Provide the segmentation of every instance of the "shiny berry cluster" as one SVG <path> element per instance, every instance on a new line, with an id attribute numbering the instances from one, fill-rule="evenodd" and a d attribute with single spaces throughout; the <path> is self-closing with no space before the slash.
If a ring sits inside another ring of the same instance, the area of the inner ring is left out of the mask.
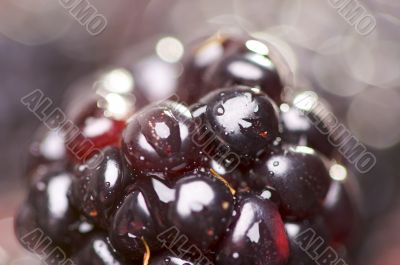
<path id="1" fill-rule="evenodd" d="M 113 116 L 109 105 L 91 101 L 78 107 L 73 101 L 70 105 L 77 115 L 71 115 L 71 120 L 81 131 L 76 135 L 66 129 L 44 133 L 32 145 L 29 167 L 30 191 L 16 218 L 16 234 L 24 246 L 53 260 L 61 259 L 79 265 L 143 264 L 148 265 L 265 265 L 334 264 L 314 262 L 341 261 L 359 220 L 353 179 L 344 166 L 335 161 L 335 149 L 313 125 L 317 115 L 305 112 L 286 102 L 283 95 L 283 82 L 267 45 L 257 40 L 219 35 L 203 41 L 192 48 L 183 62 L 184 69 L 176 85 L 178 97 L 151 104 L 141 109 L 127 109 L 128 115 Z M 63 250 L 64 255 L 57 255 L 32 232 L 38 230 L 54 245 Z M 114 98 L 127 99 L 124 95 L 113 92 Z M 77 158 L 76 153 L 87 154 Z"/>

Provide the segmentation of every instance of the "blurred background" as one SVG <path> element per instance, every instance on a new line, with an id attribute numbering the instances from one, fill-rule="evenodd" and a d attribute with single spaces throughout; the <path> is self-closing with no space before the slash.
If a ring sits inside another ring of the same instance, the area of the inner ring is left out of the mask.
<path id="1" fill-rule="evenodd" d="M 123 0 L 116 1 L 94 0 L 88 2 L 104 17 L 107 24 L 99 34 L 93 35 L 88 28 L 88 23 L 79 22 L 62 4 L 69 1 L 39 0 L 0 0 L 0 147 L 0 235 L 0 245 L 12 249 L 10 228 L 14 211 L 22 199 L 24 190 L 24 168 L 29 145 L 41 122 L 20 103 L 21 97 L 36 89 L 40 89 L 53 100 L 56 106 L 62 106 L 65 99 L 64 92 L 72 87 L 76 91 L 90 89 L 89 82 L 82 81 L 88 76 L 112 65 L 130 66 L 139 76 L 135 82 L 153 82 L 153 89 L 170 89 L 174 80 L 162 81 L 163 64 L 174 64 L 175 76 L 179 75 L 179 61 L 185 45 L 198 38 L 219 30 L 240 31 L 270 42 L 278 49 L 292 74 L 290 78 L 297 90 L 314 90 L 332 106 L 334 112 L 347 126 L 377 157 L 377 163 L 371 172 L 359 176 L 365 201 L 366 230 L 357 251 L 358 264 L 369 265 L 399 265 L 400 255 L 400 169 L 400 2 L 395 0 L 366 0 L 358 2 L 377 23 L 368 34 L 360 34 L 360 30 L 341 14 L 334 4 L 341 1 L 323 0 Z M 160 75 L 146 70 L 153 62 L 158 62 Z M 2 257 L 13 255 L 10 250 L 0 249 L 0 265 Z M 28 264 L 21 260 L 12 264 Z"/>

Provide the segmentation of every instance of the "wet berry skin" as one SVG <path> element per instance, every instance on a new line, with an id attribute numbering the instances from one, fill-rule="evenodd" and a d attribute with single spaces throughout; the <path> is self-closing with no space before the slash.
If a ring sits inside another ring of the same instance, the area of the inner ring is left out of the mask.
<path id="1" fill-rule="evenodd" d="M 79 264 L 108 265 L 126 265 L 132 263 L 125 262 L 122 258 L 120 254 L 116 252 L 116 251 L 112 246 L 109 239 L 106 235 L 102 234 L 97 234 L 99 235 L 92 236 L 85 244 L 80 251 L 77 252 L 72 258 L 75 264 Z"/>
<path id="2" fill-rule="evenodd" d="M 279 152 L 269 156 L 264 157 L 252 171 L 251 181 L 254 189 L 260 189 L 268 185 L 274 188 L 280 194 L 281 202 L 281 210 L 286 218 L 301 219 L 314 214 L 322 209 L 322 205 L 330 186 L 331 178 L 323 161 L 313 149 L 306 147 L 295 146 L 290 146 Z"/>
<path id="3" fill-rule="evenodd" d="M 101 149 L 110 145 L 119 146 L 120 143 L 121 133 L 125 127 L 126 121 L 121 119 L 121 120 L 105 116 L 105 110 L 99 107 L 97 99 L 88 99 L 87 105 L 74 115 L 71 120 L 73 125 L 78 127 L 79 131 L 73 130 L 69 128 L 64 128 L 67 132 L 66 136 L 68 140 L 66 143 L 66 147 L 68 150 L 70 158 L 74 161 L 87 161 L 99 149 Z"/>
<path id="4" fill-rule="evenodd" d="M 220 139 L 212 129 L 210 124 L 207 122 L 206 118 L 207 104 L 196 104 L 190 107 L 195 122 L 197 126 L 192 135 L 192 139 L 201 151 L 201 157 L 200 155 L 201 165 L 206 168 L 217 169 L 219 168 L 218 172 L 220 174 L 226 175 L 225 173 L 232 173 L 237 168 L 241 161 L 239 155 L 233 152 L 230 147 Z M 224 173 L 219 172 L 219 171 L 223 171 Z M 235 183 L 231 184 L 235 186 Z"/>
<path id="5" fill-rule="evenodd" d="M 335 244 L 345 243 L 349 243 L 349 242 L 355 234 L 357 230 L 357 224 L 360 223 L 360 211 L 356 204 L 356 199 L 354 195 L 350 193 L 349 182 L 343 182 L 333 181 L 324 202 L 324 206 L 322 214 L 332 235 L 332 239 Z"/>
<path id="6" fill-rule="evenodd" d="M 150 106 L 132 117 L 122 135 L 122 148 L 125 159 L 132 168 L 140 173 L 163 172 L 179 172 L 193 166 L 198 158 L 198 152 L 196 147 L 191 138 L 190 132 L 194 127 L 190 111 L 184 105 L 168 101 L 156 106 Z"/>
<path id="7" fill-rule="evenodd" d="M 203 250 L 207 250 L 220 239 L 230 223 L 230 218 L 232 214 L 233 206 L 233 196 L 230 192 L 229 188 L 221 181 L 212 177 L 211 173 L 199 172 L 189 173 L 181 178 L 176 185 L 176 196 L 174 201 L 171 206 L 169 216 L 171 223 L 177 227 L 183 234 L 187 235 L 190 241 Z"/>
<path id="8" fill-rule="evenodd" d="M 208 105 L 203 116 L 211 128 L 221 142 L 230 147 L 231 150 L 239 155 L 243 158 L 254 158 L 265 152 L 268 147 L 273 145 L 274 142 L 279 135 L 279 121 L 276 106 L 267 95 L 256 90 L 245 87 L 233 87 L 231 88 L 218 90 L 213 92 L 201 99 L 201 103 Z"/>
<path id="9" fill-rule="evenodd" d="M 55 223 L 51 232 L 47 227 L 43 227 L 38 221 L 40 217 L 36 209 L 31 201 L 25 201 L 17 212 L 14 225 L 14 229 L 17 237 L 23 247 L 40 255 L 48 255 L 53 250 L 52 247 L 62 247 L 63 251 L 67 254 L 73 253 L 77 249 L 79 249 L 86 238 L 95 232 L 95 226 L 89 222 L 83 217 L 78 217 L 74 220 L 63 223 L 68 226 L 62 227 L 65 231 L 62 238 L 62 235 L 54 235 L 54 226 L 60 226 L 63 224 L 59 221 Z M 50 247 L 46 244 L 51 243 Z M 40 245 L 39 241 L 44 243 Z"/>
<path id="10" fill-rule="evenodd" d="M 232 171 L 227 168 L 221 163 L 218 161 L 211 158 L 205 157 L 204 160 L 203 165 L 204 163 L 205 170 L 209 170 L 212 171 L 213 175 L 217 175 L 223 179 L 228 183 L 231 188 L 237 191 L 249 191 L 250 188 L 248 186 L 245 180 L 245 176 L 243 172 L 238 168 Z"/>
<path id="11" fill-rule="evenodd" d="M 102 150 L 102 154 L 103 156 L 99 164 L 93 168 L 94 164 L 85 164 L 78 166 L 76 175 L 73 179 L 70 195 L 70 200 L 84 215 L 98 224 L 106 228 L 108 227 L 108 219 L 116 204 L 120 198 L 123 190 L 123 171 L 122 158 L 119 149 L 111 146 Z"/>
<path id="12" fill-rule="evenodd" d="M 264 42 L 241 36 L 230 36 L 218 34 L 202 42 L 191 51 L 184 61 L 184 71 L 180 79 L 178 90 L 178 94 L 180 98 L 190 104 L 194 103 L 203 96 L 222 87 L 230 87 L 233 85 L 243 85 L 260 88 L 263 92 L 267 94 L 278 103 L 280 103 L 283 90 L 283 85 L 280 78 L 275 63 L 271 60 L 269 48 Z"/>
<path id="13" fill-rule="evenodd" d="M 331 158 L 335 150 L 334 146 L 329 143 L 327 135 L 322 134 L 317 128 L 316 126 L 322 126 L 323 122 L 320 117 L 316 114 L 312 112 L 305 112 L 295 107 L 291 107 L 288 111 L 281 112 L 281 119 L 283 127 L 283 137 L 286 143 L 297 145 L 302 145 L 311 147 L 328 157 Z"/>
<path id="14" fill-rule="evenodd" d="M 229 265 L 233 264 L 238 265 L 254 264 L 261 265 L 285 265 L 288 258 L 289 252 L 289 246 L 285 231 L 283 222 L 276 206 L 270 201 L 254 195 L 245 195 L 241 197 L 236 209 L 235 220 L 228 233 L 222 242 L 219 250 L 217 253 L 217 264 L 222 265 Z"/>
<path id="15" fill-rule="evenodd" d="M 72 176 L 70 173 L 63 171 L 53 172 L 46 176 L 32 186 L 29 196 L 29 200 L 32 204 L 37 217 L 37 223 L 53 241 L 61 244 L 70 245 L 72 242 L 72 237 L 73 233 L 69 230 L 79 219 L 79 213 L 73 208 L 68 199 L 68 194 L 72 181 Z"/>
<path id="16" fill-rule="evenodd" d="M 287 265 L 314 265 L 318 263 L 314 260 L 320 255 L 329 247 L 330 237 L 328 229 L 325 224 L 320 218 L 317 218 L 313 220 L 305 220 L 301 222 L 286 222 L 285 227 L 288 237 L 290 245 L 290 256 Z"/>
<path id="17" fill-rule="evenodd" d="M 283 85 L 281 81 L 275 65 L 267 55 L 257 53 L 246 48 L 245 43 L 242 50 L 233 55 L 225 57 L 215 68 L 210 68 L 206 75 L 206 84 L 211 88 L 217 89 L 222 87 L 226 87 L 234 85 L 243 85 L 251 87 L 257 87 L 277 103 L 280 103 L 283 89 Z M 258 42 L 260 45 L 264 45 L 263 43 L 253 40 L 254 42 Z"/>
<path id="18" fill-rule="evenodd" d="M 110 236 L 113 246 L 119 251 L 132 259 L 138 259 L 142 257 L 146 250 L 144 240 L 150 240 L 147 242 L 153 250 L 157 248 L 157 242 L 155 239 L 157 235 L 158 227 L 152 215 L 152 211 L 151 207 L 147 201 L 144 193 L 139 190 L 135 190 L 126 196 L 122 204 L 115 214 L 110 231 Z"/>
<path id="19" fill-rule="evenodd" d="M 29 150 L 29 155 L 28 162 L 26 170 L 27 176 L 32 177 L 39 170 L 44 167 L 54 164 L 59 164 L 64 167 L 67 164 L 66 159 L 67 151 L 65 147 L 65 138 L 62 132 L 55 131 L 49 130 L 44 127 L 42 127 L 36 132 L 35 139 L 31 144 Z"/>
<path id="20" fill-rule="evenodd" d="M 193 47 L 186 56 L 184 60 L 184 69 L 178 84 L 178 94 L 180 98 L 188 104 L 192 104 L 211 91 L 205 83 L 205 74 L 207 70 L 220 62 L 224 57 L 237 51 L 241 47 L 243 42 L 239 38 L 231 36 L 226 36 L 218 34 L 211 37 L 205 40 L 203 39 Z"/>
<path id="21" fill-rule="evenodd" d="M 68 199 L 68 194 L 72 181 L 72 175 L 66 172 L 55 172 L 45 177 L 36 183 L 31 191 L 29 197 L 36 211 L 38 219 L 37 218 L 38 223 L 41 227 L 45 227 L 50 237 L 54 239 L 58 238 L 62 239 L 63 235 L 68 236 L 66 233 L 65 228 L 76 221 L 78 218 L 77 212 L 72 207 Z"/>
<path id="22" fill-rule="evenodd" d="M 168 208 L 175 197 L 175 191 L 171 183 L 158 176 L 152 175 L 148 175 L 139 180 L 133 185 L 127 188 L 126 194 L 115 213 L 112 220 L 112 224 L 109 230 L 110 237 L 114 247 L 131 259 L 137 259 L 143 256 L 145 252 L 145 242 L 153 250 L 158 250 L 162 244 L 158 241 L 157 236 L 160 232 L 171 225 L 167 222 Z"/>

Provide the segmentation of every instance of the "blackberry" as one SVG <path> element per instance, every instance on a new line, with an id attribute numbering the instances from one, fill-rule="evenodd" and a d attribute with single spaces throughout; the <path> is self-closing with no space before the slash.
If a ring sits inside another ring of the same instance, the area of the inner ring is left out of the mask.
<path id="1" fill-rule="evenodd" d="M 185 101 L 177 103 L 171 99 L 149 105 L 140 110 L 133 104 L 118 118 L 110 114 L 113 109 L 110 105 L 100 104 L 108 95 L 96 95 L 85 104 L 71 105 L 75 113 L 68 115 L 82 132 L 78 138 L 71 138 L 64 127 L 59 135 L 54 132 L 44 133 L 35 141 L 28 172 L 31 184 L 28 197 L 18 212 L 15 224 L 16 233 L 22 244 L 32 251 L 46 255 L 45 248 L 30 249 L 24 238 L 38 228 L 76 264 L 117 265 L 133 264 L 156 265 L 238 265 L 253 264 L 262 265 L 313 264 L 314 260 L 326 259 L 326 249 L 337 255 L 345 251 L 359 222 L 359 209 L 352 184 L 355 180 L 334 158 L 335 148 L 327 143 L 324 135 L 317 132 L 307 114 L 291 106 L 286 112 L 279 112 L 277 105 L 283 102 L 283 85 L 266 46 L 260 42 L 244 38 L 218 35 L 213 37 L 200 45 L 186 60 L 178 91 Z M 57 139 L 57 156 L 47 150 L 52 139 Z M 302 248 L 310 237 L 301 238 L 309 229 L 316 240 Z M 88 142 L 99 151 L 95 155 L 82 141 Z M 82 159 L 77 158 L 71 143 L 84 155 Z M 333 169 L 341 169 L 341 176 L 336 176 Z"/>

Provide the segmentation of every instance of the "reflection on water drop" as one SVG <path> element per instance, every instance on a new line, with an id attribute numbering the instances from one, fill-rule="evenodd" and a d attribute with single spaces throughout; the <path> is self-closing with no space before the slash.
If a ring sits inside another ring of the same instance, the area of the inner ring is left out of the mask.
<path id="1" fill-rule="evenodd" d="M 221 116 L 222 115 L 225 113 L 225 109 L 221 106 L 220 105 L 217 109 L 217 115 Z"/>
<path id="2" fill-rule="evenodd" d="M 248 40 L 245 44 L 248 49 L 256 53 L 261 55 L 265 55 L 265 56 L 269 54 L 269 50 L 267 46 L 263 43 L 259 41 L 255 40 Z"/>
<path id="3" fill-rule="evenodd" d="M 272 195 L 271 191 L 267 190 L 264 190 L 260 195 L 262 198 L 267 199 L 271 199 Z"/>
<path id="4" fill-rule="evenodd" d="M 282 112 L 288 112 L 290 110 L 290 106 L 288 104 L 284 103 L 279 106 L 279 107 Z"/>
<path id="5" fill-rule="evenodd" d="M 329 169 L 329 173 L 332 179 L 339 181 L 344 181 L 347 177 L 347 170 L 344 166 L 337 164 L 334 165 L 330 167 L 332 168 Z"/>

